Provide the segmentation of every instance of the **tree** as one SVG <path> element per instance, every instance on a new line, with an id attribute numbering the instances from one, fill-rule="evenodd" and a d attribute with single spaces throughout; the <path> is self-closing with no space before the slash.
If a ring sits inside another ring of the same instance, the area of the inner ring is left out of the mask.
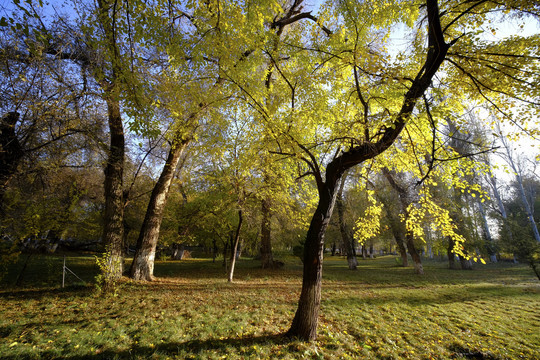
<path id="1" fill-rule="evenodd" d="M 338 216 L 339 228 L 342 240 L 342 248 L 344 251 L 348 262 L 348 266 L 350 270 L 356 270 L 358 265 L 355 248 L 355 241 L 354 237 L 352 233 L 348 227 L 345 220 L 345 201 L 343 193 L 345 184 L 347 177 L 346 172 L 341 179 L 336 201 L 337 208 L 338 212 Z"/>
<path id="2" fill-rule="evenodd" d="M 504 150 L 502 156 L 507 163 L 510 167 L 515 176 L 517 187 L 525 212 L 526 212 L 528 221 L 533 233 L 535 240 L 540 243 L 540 234 L 533 215 L 534 209 L 529 202 L 527 198 L 523 184 L 523 169 L 519 162 L 516 161 L 512 152 L 512 149 L 506 137 L 502 132 L 500 127 L 500 123 L 497 123 L 497 129 L 499 136 L 500 141 L 503 146 Z"/>
<path id="3" fill-rule="evenodd" d="M 528 202 L 533 210 L 537 210 L 540 206 L 540 182 L 533 178 L 530 177 L 526 178 L 522 178 L 520 183 L 516 180 L 512 183 L 513 195 L 504 205 L 508 212 L 507 221 L 504 222 L 499 232 L 503 249 L 511 252 L 521 261 L 528 263 L 540 281 L 540 273 L 539 269 L 540 259 L 540 245 L 535 239 L 532 227 L 530 225 L 529 214 L 531 210 L 526 211 L 523 205 L 521 191 L 523 190 L 528 196 Z M 507 235 L 512 233 L 512 238 Z"/>
<path id="4" fill-rule="evenodd" d="M 376 52 L 372 50 L 373 55 L 368 59 L 357 57 L 360 36 L 365 34 L 360 32 L 369 27 L 362 11 L 370 11 L 373 15 L 373 7 L 365 3 L 357 4 L 343 1 L 338 8 L 345 24 L 351 24 L 350 31 L 346 36 L 349 41 L 340 43 L 344 52 L 326 49 L 324 51 L 343 58 L 343 67 L 352 71 L 352 93 L 358 97 L 358 120 L 355 124 L 364 124 L 363 132 L 351 132 L 352 126 L 340 139 L 346 139 L 349 144 L 339 143 L 334 136 L 335 155 L 324 163 L 324 170 L 313 151 L 308 146 L 300 144 L 298 146 L 306 156 L 305 161 L 316 179 L 319 195 L 319 202 L 306 237 L 304 264 L 303 286 L 296 314 L 288 334 L 305 339 L 314 339 L 316 335 L 317 316 L 319 308 L 324 234 L 334 206 L 337 187 L 340 179 L 345 170 L 383 154 L 394 142 L 408 124 L 414 125 L 416 118 L 414 111 L 416 103 L 427 91 L 439 68 L 446 58 L 449 64 L 465 70 L 454 58 L 467 51 L 484 52 L 493 51 L 491 46 L 487 51 L 474 45 L 477 39 L 463 34 L 457 27 L 476 21 L 483 21 L 482 17 L 474 15 L 476 11 L 482 14 L 486 11 L 501 11 L 505 9 L 496 4 L 480 2 L 466 3 L 444 3 L 444 10 L 440 12 L 437 1 L 426 1 L 424 9 L 427 15 L 427 46 L 415 48 L 416 75 L 405 76 L 408 80 L 406 91 L 397 93 L 392 105 L 380 106 L 381 112 L 371 112 L 378 107 L 367 105 L 372 101 L 380 98 L 372 94 L 368 101 L 364 95 L 369 93 L 363 80 L 370 75 L 376 77 L 378 73 L 373 74 L 369 70 L 374 68 L 378 71 L 385 69 L 389 77 L 395 78 L 395 73 L 388 74 L 389 67 L 377 66 L 370 62 L 377 62 Z M 375 89 L 382 92 L 392 89 L 383 75 Z M 412 15 L 411 19 L 417 16 L 412 9 L 402 10 L 398 13 Z M 512 53 L 507 48 L 495 46 L 499 53 Z M 335 119 L 335 124 L 342 124 L 344 120 L 343 113 Z M 477 88 L 477 96 L 486 96 L 486 92 Z M 378 126 L 375 121 L 382 118 L 388 122 Z M 495 83 L 491 89 L 494 92 L 501 92 Z M 385 12 L 390 14 L 393 4 L 389 4 Z M 520 91 L 514 88 L 517 92 L 507 95 L 519 97 Z M 364 25 L 358 26 L 357 19 L 362 19 Z M 324 144 L 331 144 L 331 140 L 325 139 Z M 488 72 L 477 73 L 484 77 Z M 397 100 L 402 106 L 395 106 Z M 384 19 L 391 23 L 394 19 Z M 321 64 L 328 59 L 320 59 Z M 453 11 L 447 11 L 450 5 Z M 451 54 L 448 49 L 455 49 Z M 379 20 L 375 15 L 371 18 Z M 349 44 L 349 52 L 345 52 Z M 472 84 L 477 79 L 473 77 Z"/>
<path id="5" fill-rule="evenodd" d="M 389 169 L 383 167 L 383 173 L 390 185 L 398 194 L 400 200 L 401 208 L 402 221 L 406 222 L 409 221 L 409 208 L 414 202 L 413 186 L 411 186 L 411 181 L 409 180 L 407 185 L 403 185 L 403 181 L 397 182 L 397 174 L 393 174 Z M 405 234 L 407 249 L 413 260 L 415 268 L 415 272 L 418 274 L 424 274 L 420 256 L 417 251 L 414 244 L 414 236 L 411 230 L 407 230 Z"/>

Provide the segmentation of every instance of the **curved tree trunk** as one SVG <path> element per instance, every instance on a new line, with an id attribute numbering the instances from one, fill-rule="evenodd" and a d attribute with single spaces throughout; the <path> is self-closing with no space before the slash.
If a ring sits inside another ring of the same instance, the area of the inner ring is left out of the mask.
<path id="1" fill-rule="evenodd" d="M 319 203 L 312 218 L 308 231 L 304 248 L 303 275 L 302 289 L 297 310 L 291 326 L 287 333 L 290 336 L 297 336 L 305 340 L 312 340 L 316 338 L 317 333 L 318 315 L 320 307 L 321 297 L 322 271 L 324 244 L 324 235 L 332 214 L 336 196 L 336 191 L 335 186 L 325 184 L 324 189 L 319 191 L 320 195 Z"/>
<path id="2" fill-rule="evenodd" d="M 152 281 L 154 268 L 155 254 L 163 215 L 170 187 L 179 161 L 189 141 L 183 139 L 172 144 L 170 151 L 158 181 L 154 187 L 137 242 L 136 252 L 130 270 L 130 276 L 136 280 L 141 280 Z"/>
<path id="3" fill-rule="evenodd" d="M 261 201 L 262 222 L 261 225 L 261 246 L 260 250 L 261 258 L 261 265 L 263 269 L 270 268 L 274 268 L 274 261 L 272 252 L 271 239 L 271 204 L 269 199 L 266 198 Z"/>
<path id="4" fill-rule="evenodd" d="M 437 0 L 426 0 L 428 24 L 428 48 L 425 62 L 404 97 L 402 107 L 394 119 L 392 127 L 387 127 L 380 138 L 375 142 L 371 142 L 369 136 L 369 129 L 366 129 L 366 137 L 362 143 L 356 145 L 334 157 L 326 167 L 325 182 L 316 157 L 305 147 L 298 144 L 309 157 L 308 163 L 316 179 L 319 196 L 319 202 L 311 221 L 304 247 L 304 263 L 302 289 L 296 313 L 290 328 L 287 333 L 288 336 L 296 336 L 304 340 L 314 340 L 317 335 L 317 326 L 321 297 L 322 266 L 324 245 L 324 235 L 331 217 L 336 198 L 337 184 L 344 172 L 354 166 L 362 163 L 379 155 L 391 146 L 403 129 L 417 102 L 431 83 L 433 77 L 444 60 L 450 45 L 446 44 L 441 27 Z M 364 104 L 367 113 L 369 108 Z M 362 101 L 360 90 L 358 94 Z"/>

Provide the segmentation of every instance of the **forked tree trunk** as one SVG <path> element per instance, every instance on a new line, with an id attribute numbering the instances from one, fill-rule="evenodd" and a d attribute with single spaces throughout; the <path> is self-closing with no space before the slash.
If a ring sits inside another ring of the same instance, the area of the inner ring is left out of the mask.
<path id="1" fill-rule="evenodd" d="M 261 258 L 261 265 L 263 269 L 270 268 L 274 268 L 274 261 L 272 252 L 271 239 L 271 204 L 269 199 L 266 198 L 261 201 L 262 222 L 261 225 L 261 246 L 260 250 Z"/>
<path id="2" fill-rule="evenodd" d="M 407 246 L 409 253 L 413 259 L 415 272 L 417 274 L 422 275 L 424 274 L 423 267 L 420 256 L 419 255 L 414 244 L 414 239 L 412 235 L 409 231 L 406 235 L 407 241 Z"/>
<path id="3" fill-rule="evenodd" d="M 239 219 L 237 228 L 234 240 L 234 243 L 231 249 L 232 250 L 232 254 L 230 267 L 228 275 L 228 282 L 233 282 L 233 280 L 235 265 L 237 256 L 236 255 L 237 253 L 240 236 L 240 232 L 243 220 L 243 214 L 241 209 L 239 209 L 238 212 L 238 217 Z"/>
<path id="4" fill-rule="evenodd" d="M 154 277 L 153 275 L 156 249 L 164 211 L 170 187 L 179 161 L 189 141 L 181 138 L 181 140 L 173 142 L 161 174 L 152 192 L 146 213 L 137 242 L 136 252 L 130 270 L 130 277 L 136 280 L 141 280 L 152 281 Z"/>
<path id="5" fill-rule="evenodd" d="M 120 106 L 117 94 L 113 94 L 107 101 L 109 130 L 110 132 L 110 145 L 107 164 L 105 170 L 104 193 L 105 191 L 105 203 L 103 237 L 103 242 L 110 257 L 105 272 L 106 279 L 114 280 L 121 277 L 123 272 L 123 233 L 124 229 L 123 218 L 124 211 L 123 192 L 123 175 L 125 151 L 125 146 L 124 131 L 120 111 Z"/>
<path id="6" fill-rule="evenodd" d="M 396 231 L 398 232 L 393 232 L 394 236 L 402 261 L 402 266 L 404 267 L 408 267 L 408 258 L 406 249 L 404 244 L 403 239 L 401 236 L 401 231 Z M 394 231 L 394 229 L 391 230 Z"/>

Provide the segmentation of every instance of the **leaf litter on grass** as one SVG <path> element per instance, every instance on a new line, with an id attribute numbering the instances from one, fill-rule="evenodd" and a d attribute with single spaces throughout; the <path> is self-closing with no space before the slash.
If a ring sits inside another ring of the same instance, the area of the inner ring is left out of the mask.
<path id="1" fill-rule="evenodd" d="M 165 274 L 152 283 L 123 282 L 118 296 L 96 296 L 86 287 L 71 292 L 48 288 L 9 289 L 0 292 L 0 353 L 4 359 L 35 358 L 179 358 L 217 359 L 223 357 L 233 359 L 305 358 L 316 359 L 443 359 L 475 356 L 487 359 L 539 358 L 540 320 L 537 310 L 540 304 L 540 286 L 529 276 L 527 267 L 512 267 L 509 275 L 505 266 L 497 267 L 490 264 L 472 272 L 458 272 L 445 269 L 443 263 L 425 263 L 426 277 L 414 276 L 412 269 L 394 268 L 390 258 L 366 261 L 355 273 L 343 266 L 344 259 L 326 259 L 318 340 L 307 343 L 279 336 L 287 329 L 294 314 L 301 285 L 301 268 L 296 264 L 287 265 L 283 271 L 268 272 L 257 268 L 257 261 L 240 260 L 237 272 L 238 283 L 228 284 L 223 269 L 209 260 L 156 263 L 156 273 Z"/>

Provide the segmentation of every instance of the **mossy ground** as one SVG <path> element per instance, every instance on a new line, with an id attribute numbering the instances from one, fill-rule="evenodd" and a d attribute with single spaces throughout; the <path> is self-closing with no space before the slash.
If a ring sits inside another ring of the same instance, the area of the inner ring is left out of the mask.
<path id="1" fill-rule="evenodd" d="M 11 287 L 26 256 L 21 256 L 21 263 L 14 265 L 4 280 L 0 294 L 0 359 L 46 358 L 79 359 L 83 358 L 230 359 L 268 359 L 275 358 L 298 359 L 438 359 L 461 358 L 490 359 L 540 359 L 540 283 L 527 266 L 504 263 L 477 265 L 473 271 L 448 270 L 444 262 L 424 261 L 425 276 L 414 275 L 412 268 L 398 267 L 393 256 L 361 261 L 358 271 L 348 271 L 345 259 L 329 256 L 325 259 L 323 291 L 318 340 L 311 342 L 284 338 L 281 334 L 286 331 L 295 312 L 301 284 L 301 263 L 290 257 L 282 270 L 259 270 L 257 261 L 241 259 L 232 284 L 227 283 L 225 273 L 220 263 L 205 259 L 156 262 L 157 282 L 137 283 L 123 279 L 116 295 L 98 295 L 92 286 L 75 283 L 61 289 L 62 257 L 38 256 L 31 258 L 22 287 Z M 92 256 L 68 256 L 66 265 L 84 280 L 90 282 L 98 271 Z"/>

